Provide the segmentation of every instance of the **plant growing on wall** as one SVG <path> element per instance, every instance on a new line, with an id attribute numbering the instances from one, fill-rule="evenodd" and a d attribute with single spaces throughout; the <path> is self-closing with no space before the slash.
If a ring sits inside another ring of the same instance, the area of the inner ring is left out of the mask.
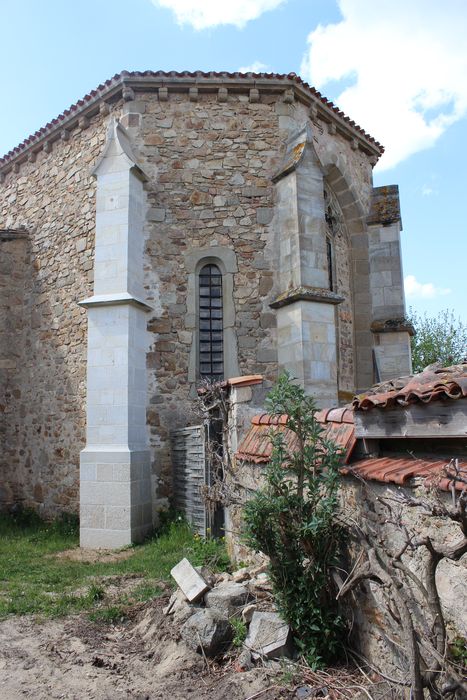
<path id="1" fill-rule="evenodd" d="M 348 518 L 349 523 L 353 521 L 350 533 L 359 554 L 351 573 L 339 591 L 341 597 L 356 589 L 365 581 L 370 581 L 380 591 L 380 598 L 387 614 L 388 638 L 396 640 L 401 660 L 401 669 L 407 676 L 401 684 L 410 687 L 410 699 L 415 700 L 453 698 L 460 700 L 467 698 L 466 666 L 464 653 L 466 641 L 459 637 L 448 644 L 447 627 L 439 594 L 437 572 L 442 560 L 459 561 L 467 552 L 467 475 L 454 459 L 446 468 L 440 478 L 448 478 L 464 489 L 456 492 L 453 487 L 450 499 L 439 490 L 438 484 L 433 483 L 425 495 L 411 495 L 401 491 L 390 497 L 370 497 L 363 488 L 364 512 L 358 519 Z M 409 526 L 408 509 L 415 510 L 419 517 Z"/>
<path id="2" fill-rule="evenodd" d="M 324 430 L 315 418 L 316 407 L 313 399 L 284 372 L 268 396 L 266 404 L 270 414 L 285 422 L 286 431 L 274 430 L 271 436 L 273 446 L 272 455 L 264 474 L 266 485 L 246 504 L 244 514 L 246 542 L 249 546 L 266 554 L 270 560 L 270 574 L 278 609 L 291 628 L 300 648 L 310 664 L 316 667 L 338 656 L 344 625 L 336 607 L 336 592 L 330 570 L 336 564 L 342 530 L 337 526 L 338 496 L 340 449 L 331 441 L 326 439 Z"/>

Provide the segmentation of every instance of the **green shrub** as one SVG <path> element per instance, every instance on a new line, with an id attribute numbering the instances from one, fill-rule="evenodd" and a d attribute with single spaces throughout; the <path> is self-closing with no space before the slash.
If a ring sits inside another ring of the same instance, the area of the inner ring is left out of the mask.
<path id="1" fill-rule="evenodd" d="M 341 451 L 333 442 L 325 438 L 323 429 L 315 417 L 316 406 L 312 398 L 285 373 L 281 376 L 265 402 L 271 415 L 287 415 L 287 426 L 291 440 L 286 441 L 283 431 L 273 431 L 271 437 L 273 444 L 272 456 L 265 470 L 266 485 L 246 504 L 244 516 L 246 541 L 248 545 L 270 557 L 270 574 L 278 609 L 293 631 L 298 645 L 310 664 L 315 668 L 338 657 L 344 626 L 343 621 L 338 612 L 330 570 L 337 562 L 341 532 L 336 523 L 338 504 L 338 471 Z"/>
<path id="2" fill-rule="evenodd" d="M 242 619 L 238 618 L 231 618 L 230 621 L 234 631 L 234 635 L 232 641 L 233 646 L 238 648 L 242 646 L 246 638 L 247 634 L 247 628 L 245 623 Z"/>

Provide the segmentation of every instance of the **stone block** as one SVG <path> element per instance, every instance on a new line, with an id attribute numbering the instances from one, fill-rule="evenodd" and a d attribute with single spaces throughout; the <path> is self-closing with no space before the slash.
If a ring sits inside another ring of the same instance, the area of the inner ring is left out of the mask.
<path id="1" fill-rule="evenodd" d="M 203 596 L 209 589 L 208 584 L 186 558 L 184 558 L 171 570 L 171 574 L 177 584 L 183 592 L 189 602 L 194 602 Z"/>
<path id="2" fill-rule="evenodd" d="M 179 624 L 183 624 L 190 617 L 196 612 L 196 608 L 188 603 L 182 589 L 177 589 L 172 595 L 167 606 L 163 609 L 164 614 L 173 616 L 174 621 Z"/>
<path id="3" fill-rule="evenodd" d="M 260 207 L 256 209 L 257 223 L 265 225 L 269 224 L 272 220 L 274 216 L 274 209 L 272 208 Z"/>
<path id="4" fill-rule="evenodd" d="M 90 549 L 115 549 L 131 545 L 135 540 L 130 529 L 124 530 L 111 530 L 105 529 L 80 527 L 80 547 Z"/>
<path id="5" fill-rule="evenodd" d="M 148 209 L 147 216 L 147 220 L 153 222 L 161 222 L 165 220 L 166 214 L 166 210 L 163 208 L 152 207 Z"/>
<path id="6" fill-rule="evenodd" d="M 226 649 L 229 645 L 233 637 L 233 630 L 227 618 L 217 610 L 213 609 L 203 609 L 191 616 L 181 628 L 180 632 L 183 639 L 188 647 L 200 653 L 204 653 L 208 656 L 215 656 Z"/>
<path id="7" fill-rule="evenodd" d="M 277 349 L 270 347 L 268 348 L 262 348 L 258 350 L 256 356 L 257 362 L 262 363 L 277 362 Z"/>
<path id="8" fill-rule="evenodd" d="M 247 603 L 250 594 L 247 587 L 240 583 L 232 582 L 227 582 L 217 586 L 205 595 L 205 603 L 208 608 L 214 608 L 229 617 L 237 612 Z"/>
<path id="9" fill-rule="evenodd" d="M 288 657 L 291 655 L 291 632 L 289 627 L 280 617 L 277 613 L 271 612 L 254 612 L 250 624 L 247 637 L 245 641 L 245 646 L 252 651 L 252 655 L 254 659 L 260 658 L 261 656 L 269 658 Z"/>

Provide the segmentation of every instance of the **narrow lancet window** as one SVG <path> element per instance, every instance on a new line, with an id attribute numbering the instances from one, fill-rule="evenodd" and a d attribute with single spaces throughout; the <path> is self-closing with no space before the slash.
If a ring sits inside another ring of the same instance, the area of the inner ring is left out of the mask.
<path id="1" fill-rule="evenodd" d="M 328 264 L 328 283 L 330 291 L 334 291 L 334 280 L 333 257 L 333 245 L 331 239 L 328 237 L 326 237 L 327 262 Z"/>
<path id="2" fill-rule="evenodd" d="M 223 305 L 222 276 L 219 268 L 214 264 L 206 264 L 199 273 L 199 373 L 202 378 L 210 379 L 216 381 L 223 379 L 224 373 L 223 348 Z"/>
<path id="3" fill-rule="evenodd" d="M 336 291 L 334 261 L 334 241 L 339 228 L 335 210 L 333 208 L 330 194 L 325 188 L 324 192 L 325 208 L 326 236 L 326 250 L 328 270 L 328 285 L 330 291 Z"/>

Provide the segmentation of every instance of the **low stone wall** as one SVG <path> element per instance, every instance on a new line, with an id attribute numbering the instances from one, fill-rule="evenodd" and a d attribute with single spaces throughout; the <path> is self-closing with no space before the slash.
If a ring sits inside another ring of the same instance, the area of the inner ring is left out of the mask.
<path id="1" fill-rule="evenodd" d="M 354 644 L 375 667 L 399 679 L 404 668 L 404 642 L 387 610 L 384 591 L 375 582 L 364 582 L 346 601 L 354 623 L 353 636 Z M 438 566 L 436 580 L 447 625 L 448 637 L 452 639 L 458 636 L 467 637 L 467 620 L 465 613 L 467 606 L 467 557 L 465 556 L 458 562 L 443 560 Z M 383 507 L 378 499 L 391 498 L 398 494 L 414 495 L 414 489 L 391 486 L 374 482 L 363 484 L 350 477 L 344 479 L 341 494 L 342 509 L 348 522 L 365 523 L 370 510 L 383 513 Z M 461 529 L 451 522 L 429 516 L 417 507 L 403 507 L 403 522 L 408 531 L 418 536 L 429 535 L 435 544 L 453 544 L 462 538 Z M 403 543 L 401 531 L 387 520 L 380 534 L 389 552 L 396 552 Z M 418 576 L 422 575 L 426 549 L 421 548 L 405 559 L 409 568 Z M 350 550 L 350 566 L 355 564 L 361 550 L 358 546 Z M 451 494 L 446 494 L 445 499 L 451 498 Z"/>
<path id="2" fill-rule="evenodd" d="M 382 589 L 373 583 L 364 582 L 355 593 L 349 594 L 344 602 L 346 613 L 352 624 L 352 645 L 376 668 L 393 677 L 400 679 L 404 668 L 403 640 L 397 633 L 387 612 Z M 254 553 L 243 545 L 241 538 L 243 511 L 242 505 L 251 495 L 264 485 L 263 470 L 264 465 L 237 461 L 235 475 L 232 481 L 232 489 L 238 503 L 228 508 L 229 531 L 225 534 L 229 552 L 236 562 L 256 562 Z M 467 638 L 467 620 L 464 613 L 467 608 L 467 559 L 465 555 L 460 562 L 442 561 L 438 567 L 437 582 L 448 628 L 448 635 L 450 639 L 460 636 Z M 363 484 L 350 477 L 342 479 L 341 495 L 342 513 L 347 522 L 365 523 L 369 509 L 382 508 L 377 499 L 383 497 L 393 497 L 400 491 L 413 494 L 413 489 L 403 489 L 374 482 Z M 404 522 L 407 528 L 419 535 L 429 534 L 434 542 L 454 542 L 460 538 L 460 530 L 454 525 L 437 518 L 429 517 L 418 509 L 405 507 L 403 512 Z M 402 545 L 402 535 L 393 525 L 387 524 L 382 536 L 389 547 L 395 551 Z M 360 553 L 360 548 L 349 546 L 346 567 L 350 572 Z M 410 568 L 419 575 L 424 555 L 420 549 L 410 560 Z"/>

